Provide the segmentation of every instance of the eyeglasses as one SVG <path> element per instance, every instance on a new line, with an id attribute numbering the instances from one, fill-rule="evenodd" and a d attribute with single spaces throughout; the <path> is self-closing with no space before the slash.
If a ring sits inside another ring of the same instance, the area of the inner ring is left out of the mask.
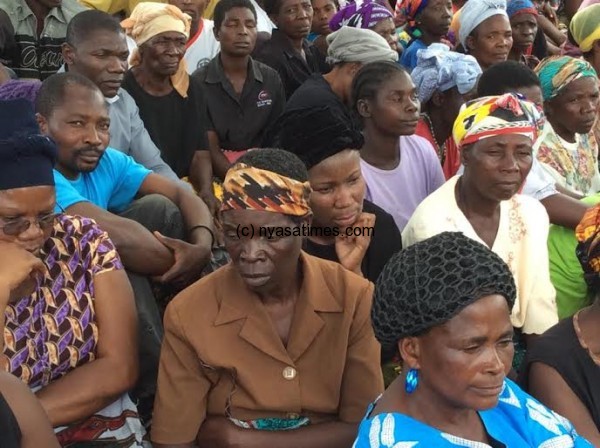
<path id="1" fill-rule="evenodd" d="M 27 218 L 18 218 L 7 220 L 1 219 L 5 223 L 0 228 L 5 235 L 10 236 L 17 236 L 28 230 L 32 224 L 36 225 L 44 232 L 53 228 L 56 220 L 62 213 L 53 213 L 31 220 Z"/>

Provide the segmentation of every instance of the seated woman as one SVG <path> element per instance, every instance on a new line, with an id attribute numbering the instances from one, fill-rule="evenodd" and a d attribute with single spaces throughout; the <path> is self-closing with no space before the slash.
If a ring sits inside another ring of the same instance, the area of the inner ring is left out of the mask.
<path id="1" fill-rule="evenodd" d="M 136 312 L 132 290 L 115 249 L 107 234 L 86 218 L 54 214 L 55 200 L 53 165 L 56 155 L 56 147 L 48 138 L 40 135 L 31 104 L 21 99 L 0 104 L 0 197 L 0 241 L 15 244 L 40 258 L 43 263 L 43 274 L 29 280 L 13 293 L 4 313 L 5 320 L 2 368 L 24 381 L 35 392 L 50 420 L 62 446 L 71 446 L 78 443 L 117 443 L 129 446 L 141 446 L 144 431 L 135 406 L 127 394 L 138 378 Z"/>
<path id="2" fill-rule="evenodd" d="M 402 373 L 369 409 L 361 425 L 354 448 L 417 447 L 449 448 L 454 447 L 497 447 L 520 448 L 561 447 L 568 448 L 593 446 L 579 435 L 568 421 L 530 397 L 505 376 L 511 367 L 513 352 L 510 311 L 516 301 L 516 288 L 509 268 L 498 256 L 481 244 L 460 233 L 445 232 L 399 252 L 389 261 L 377 283 L 372 313 L 374 331 L 385 352 L 400 355 L 402 362 Z"/>
<path id="3" fill-rule="evenodd" d="M 509 266 L 515 278 L 518 295 L 512 318 L 513 325 L 524 335 L 541 334 L 558 321 L 554 290 L 549 277 L 547 241 L 549 223 L 547 213 L 541 204 L 532 198 L 517 194 L 532 167 L 532 147 L 539 125 L 537 111 L 532 103 L 521 101 L 513 93 L 501 96 L 487 97 L 473 101 L 462 110 L 455 123 L 453 133 L 455 141 L 461 151 L 464 174 L 451 179 L 420 204 L 401 236 L 405 247 L 445 231 L 458 231 L 483 244 L 501 257 Z M 520 349 L 515 361 L 517 367 L 523 354 Z"/>
<path id="4" fill-rule="evenodd" d="M 458 34 L 459 41 L 466 53 L 470 54 L 475 57 L 484 71 L 494 64 L 507 60 L 510 51 L 513 43 L 511 24 L 506 13 L 506 0 L 479 0 L 477 1 L 468 1 L 460 12 L 460 22 Z"/>
<path id="5" fill-rule="evenodd" d="M 199 447 L 237 446 L 244 447 L 349 448 L 365 408 L 383 389 L 379 348 L 370 323 L 372 284 L 335 263 L 311 256 L 301 251 L 312 213 L 308 203 L 311 190 L 305 165 L 290 152 L 275 149 L 249 151 L 229 171 L 223 184 L 224 196 L 221 212 L 226 246 L 233 262 L 187 288 L 169 304 L 165 316 L 165 337 L 161 355 L 157 398 L 155 403 L 152 438 L 155 447 Z"/>
<path id="6" fill-rule="evenodd" d="M 528 353 L 522 379 L 523 386 L 534 396 L 545 404 L 572 421 L 577 431 L 596 446 L 600 446 L 600 371 L 600 298 L 600 266 L 599 262 L 600 252 L 599 240 L 600 234 L 600 205 L 588 210 L 576 232 L 579 243 L 576 253 L 583 268 L 583 275 L 595 300 L 593 304 L 579 311 L 571 318 L 565 319 L 542 335 L 536 342 Z"/>
<path id="7" fill-rule="evenodd" d="M 452 138 L 452 127 L 461 107 L 465 101 L 465 97 L 473 91 L 482 72 L 477 62 L 472 56 L 450 51 L 449 47 L 443 44 L 436 43 L 421 51 L 418 56 L 416 66 L 410 75 L 417 89 L 419 100 L 421 104 L 421 118 L 416 129 L 416 134 L 428 140 L 436 152 L 442 166 L 446 180 L 455 175 L 460 166 L 460 154 Z"/>
<path id="8" fill-rule="evenodd" d="M 353 107 L 362 120 L 364 131 L 365 143 L 360 152 L 362 173 L 367 185 L 366 199 L 374 203 L 392 215 L 400 232 L 404 227 L 421 201 L 444 183 L 444 175 L 438 159 L 432 146 L 427 140 L 414 134 L 419 120 L 419 104 L 416 88 L 406 70 L 399 65 L 391 62 L 376 62 L 366 65 L 359 71 L 354 79 L 352 89 Z"/>
<path id="9" fill-rule="evenodd" d="M 329 22 L 330 31 L 337 31 L 343 26 L 347 26 L 357 28 L 370 29 L 385 38 L 392 50 L 398 51 L 398 43 L 395 26 L 392 13 L 386 6 L 376 0 L 365 0 L 361 3 L 355 2 L 349 2 L 347 6 L 338 11 Z"/>
<path id="10" fill-rule="evenodd" d="M 586 61 L 566 56 L 555 56 L 544 59 L 535 70 L 540 80 L 544 102 L 544 110 L 548 121 L 542 134 L 535 144 L 534 150 L 544 170 L 555 180 L 557 185 L 574 197 L 579 198 L 593 194 L 600 191 L 600 174 L 598 170 L 598 146 L 592 130 L 597 118 L 600 99 L 597 74 L 591 65 Z"/>
<path id="11" fill-rule="evenodd" d="M 538 35 L 540 35 L 537 22 L 538 12 L 534 4 L 531 0 L 508 0 L 507 5 L 507 13 L 509 18 L 512 31 L 513 43 L 509 54 L 508 59 L 522 63 L 533 69 L 537 66 L 539 60 L 534 51 L 534 46 L 538 40 L 538 47 L 540 46 L 539 42 L 545 44 L 545 38 L 542 32 L 539 40 Z M 540 49 L 537 47 L 537 53 L 540 54 Z"/>
<path id="12" fill-rule="evenodd" d="M 401 60 L 401 64 L 411 72 L 417 64 L 417 51 L 424 49 L 435 43 L 442 43 L 447 35 L 449 30 L 452 18 L 452 4 L 450 0 L 404 0 L 397 3 L 396 10 L 408 23 L 404 30 L 410 37 L 410 40 L 402 53 Z"/>
<path id="13" fill-rule="evenodd" d="M 600 73 L 600 4 L 594 4 L 582 9 L 581 5 L 579 10 L 573 17 L 569 25 L 570 35 L 571 35 L 581 51 L 585 60 L 590 63 L 597 73 Z M 597 143 L 600 139 L 600 120 L 596 120 L 594 128 L 594 133 Z"/>
<path id="14" fill-rule="evenodd" d="M 29 389 L 17 378 L 5 372 L 0 372 L 0 379 L 0 443 L 0 447 L 5 448 L 58 448 L 59 446 L 47 416 L 38 401 Z M 14 243 L 8 243 L 0 241 L 0 250 L 2 254 L 0 261 L 0 329 L 4 331 L 4 312 L 13 292 L 29 279 L 38 275 L 43 275 L 44 266 L 41 260 L 31 253 Z M 0 354 L 5 343 L 0 338 Z"/>
<path id="15" fill-rule="evenodd" d="M 291 111 L 281 124 L 281 147 L 296 154 L 306 165 L 312 190 L 310 204 L 313 214 L 311 233 L 306 240 L 304 250 L 311 255 L 341 263 L 346 268 L 375 282 L 388 259 L 401 248 L 401 238 L 392 216 L 365 198 L 366 186 L 361 171 L 359 150 L 364 142 L 362 134 L 352 121 L 348 121 L 344 110 L 336 110 L 330 107 Z M 334 230 L 339 231 L 337 235 L 332 234 Z"/>

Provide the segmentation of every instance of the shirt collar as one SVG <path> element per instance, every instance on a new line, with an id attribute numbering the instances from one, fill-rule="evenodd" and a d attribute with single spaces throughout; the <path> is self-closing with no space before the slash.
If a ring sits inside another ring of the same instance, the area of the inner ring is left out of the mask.
<path id="1" fill-rule="evenodd" d="M 214 83 L 214 84 L 223 82 L 226 78 L 220 56 L 221 52 L 207 65 L 207 71 L 206 82 L 209 83 Z M 263 78 L 261 70 L 257 63 L 254 59 L 250 58 L 248 66 L 248 77 L 253 77 L 256 81 L 263 82 Z"/>
<path id="2" fill-rule="evenodd" d="M 16 7 L 17 17 L 17 21 L 22 21 L 29 17 L 33 15 L 33 12 L 24 0 L 20 0 L 18 5 Z M 62 7 L 55 7 L 50 10 L 47 17 L 52 17 L 65 24 L 68 22 L 64 13 Z"/>
<path id="3" fill-rule="evenodd" d="M 284 52 L 288 58 L 299 57 L 297 51 L 293 47 L 291 43 L 284 34 L 284 33 L 277 29 L 273 29 L 271 37 L 271 41 Z M 303 39 L 302 46 L 306 53 L 309 45 L 306 39 Z"/>

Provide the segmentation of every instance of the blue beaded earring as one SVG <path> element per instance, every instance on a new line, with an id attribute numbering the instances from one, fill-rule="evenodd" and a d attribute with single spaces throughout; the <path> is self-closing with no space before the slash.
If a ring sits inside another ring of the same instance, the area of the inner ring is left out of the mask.
<path id="1" fill-rule="evenodd" d="M 419 379 L 418 376 L 418 370 L 412 368 L 407 372 L 405 382 L 405 391 L 409 394 L 413 393 L 417 388 Z"/>

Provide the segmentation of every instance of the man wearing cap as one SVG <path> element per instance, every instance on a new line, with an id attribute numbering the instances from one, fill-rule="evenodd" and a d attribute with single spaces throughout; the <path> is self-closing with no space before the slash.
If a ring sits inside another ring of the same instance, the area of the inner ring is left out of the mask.
<path id="1" fill-rule="evenodd" d="M 142 2 L 136 6 L 130 17 L 121 23 L 130 37 L 134 39 L 138 47 L 133 51 L 130 61 L 131 68 L 125 75 L 123 87 L 133 97 L 139 108 L 140 115 L 149 134 L 160 150 L 162 158 L 175 172 L 179 178 L 191 176 L 194 186 L 203 194 L 206 201 L 216 213 L 217 205 L 211 194 L 212 172 L 206 132 L 207 123 L 203 93 L 198 83 L 190 80 L 186 62 L 183 58 L 190 31 L 191 18 L 174 5 L 152 2 Z"/>
<path id="2" fill-rule="evenodd" d="M 356 74 L 364 64 L 379 61 L 397 62 L 397 52 L 393 51 L 383 37 L 371 30 L 344 26 L 337 31 L 327 36 L 328 47 L 327 60 L 332 66 L 331 71 L 325 75 L 314 74 L 303 83 L 289 99 L 280 120 L 284 120 L 286 114 L 294 110 L 324 107 L 330 107 L 344 112 L 349 120 L 353 119 L 350 109 L 352 83 Z M 280 126 L 279 119 L 270 129 L 265 138 L 263 146 L 278 146 Z"/>
<path id="3" fill-rule="evenodd" d="M 223 180 L 228 167 L 249 148 L 260 147 L 265 130 L 280 116 L 285 103 L 285 92 L 278 73 L 270 67 L 253 59 L 250 55 L 255 47 L 257 38 L 256 19 L 256 11 L 249 0 L 221 0 L 215 8 L 215 36 L 221 43 L 221 52 L 206 66 L 195 73 L 192 77 L 201 83 L 207 103 L 209 123 L 208 137 L 213 167 L 217 176 Z"/>

